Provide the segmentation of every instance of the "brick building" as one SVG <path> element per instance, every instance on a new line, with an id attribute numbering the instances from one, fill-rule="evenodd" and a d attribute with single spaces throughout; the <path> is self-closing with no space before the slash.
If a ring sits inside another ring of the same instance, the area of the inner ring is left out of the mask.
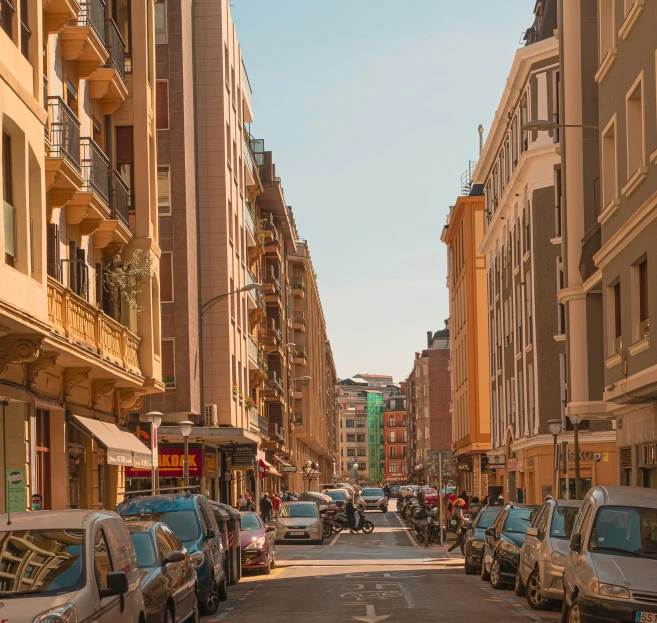
<path id="1" fill-rule="evenodd" d="M 391 483 L 405 482 L 407 478 L 407 467 L 406 463 L 407 451 L 406 406 L 406 396 L 400 395 L 391 397 L 386 400 L 383 414 L 384 436 L 384 462 L 383 469 L 384 481 Z"/>

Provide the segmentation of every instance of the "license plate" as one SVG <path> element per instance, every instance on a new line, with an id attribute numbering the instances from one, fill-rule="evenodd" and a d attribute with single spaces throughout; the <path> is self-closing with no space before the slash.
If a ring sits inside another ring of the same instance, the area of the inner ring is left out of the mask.
<path id="1" fill-rule="evenodd" d="M 639 612 L 641 611 L 635 613 L 635 617 L 634 621 L 637 623 L 657 623 L 657 613 Z"/>
<path id="2" fill-rule="evenodd" d="M 290 531 L 290 535 L 293 536 L 302 536 L 306 534 L 304 531 Z"/>

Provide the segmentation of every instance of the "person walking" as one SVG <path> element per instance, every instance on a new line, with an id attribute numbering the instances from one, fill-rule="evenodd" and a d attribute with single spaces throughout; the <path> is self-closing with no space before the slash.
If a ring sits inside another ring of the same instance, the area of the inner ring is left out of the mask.
<path id="1" fill-rule="evenodd" d="M 247 510 L 248 505 L 248 501 L 244 493 L 242 493 L 239 497 L 237 503 L 238 510 L 241 512 L 246 512 Z"/>
<path id="2" fill-rule="evenodd" d="M 347 500 L 346 510 L 346 514 L 348 519 L 349 525 L 349 530 L 352 534 L 354 531 L 355 523 L 355 519 L 356 509 L 353 503 L 353 499 L 349 496 Z"/>
<path id="3" fill-rule="evenodd" d="M 280 509 L 282 505 L 282 500 L 280 496 L 279 498 L 279 495 L 275 493 L 271 499 L 272 509 L 273 513 L 273 517 L 276 518 L 278 517 Z"/>
<path id="4" fill-rule="evenodd" d="M 262 498 L 260 502 L 260 514 L 261 518 L 265 524 L 268 524 L 271 518 L 272 507 L 272 503 L 267 493 L 264 493 Z"/>
<path id="5" fill-rule="evenodd" d="M 389 500 L 391 496 L 391 489 L 388 483 L 385 483 L 383 489 L 385 495 Z"/>
<path id="6" fill-rule="evenodd" d="M 458 522 L 456 526 L 456 540 L 447 551 L 447 554 L 459 547 L 463 556 L 465 556 L 464 539 L 465 541 L 465 531 L 463 526 L 465 518 L 464 513 L 465 501 L 461 498 L 455 499 L 452 518 Z"/>

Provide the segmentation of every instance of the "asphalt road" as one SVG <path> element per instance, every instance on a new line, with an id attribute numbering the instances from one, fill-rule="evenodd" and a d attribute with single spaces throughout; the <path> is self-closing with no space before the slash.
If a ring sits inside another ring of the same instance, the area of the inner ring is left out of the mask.
<path id="1" fill-rule="evenodd" d="M 477 576 L 464 575 L 462 558 L 455 551 L 449 559 L 440 547 L 418 547 L 395 512 L 367 514 L 376 526 L 371 535 L 343 533 L 327 541 L 322 546 L 294 545 L 277 545 L 277 567 L 269 577 L 248 572 L 238 585 L 229 588 L 229 600 L 221 604 L 216 615 L 202 619 L 208 623 L 226 620 L 247 623 L 313 623 L 362 621 L 366 623 L 400 623 L 409 621 L 459 623 L 487 623 L 492 620 L 550 622 L 559 621 L 559 612 L 537 612 L 530 609 L 524 598 L 517 598 L 511 590 L 494 590 Z"/>

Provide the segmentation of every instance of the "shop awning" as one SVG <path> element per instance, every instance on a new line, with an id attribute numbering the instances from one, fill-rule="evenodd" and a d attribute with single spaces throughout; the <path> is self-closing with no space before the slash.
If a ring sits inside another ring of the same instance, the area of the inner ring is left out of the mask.
<path id="1" fill-rule="evenodd" d="M 284 458 L 278 455 L 274 454 L 272 458 L 282 466 L 287 467 L 293 467 L 293 463 L 290 462 Z"/>
<path id="2" fill-rule="evenodd" d="M 268 477 L 269 476 L 277 477 L 281 478 L 283 475 L 271 464 L 269 462 L 265 460 L 264 462 L 267 469 L 266 473 Z"/>
<path id="3" fill-rule="evenodd" d="M 107 450 L 107 464 L 112 465 L 130 466 L 143 469 L 152 467 L 151 450 L 137 439 L 135 435 L 121 430 L 113 424 L 77 415 L 73 415 L 75 423 Z"/>
<path id="4" fill-rule="evenodd" d="M 201 443 L 221 448 L 223 446 L 234 444 L 258 444 L 261 438 L 256 434 L 242 428 L 226 427 L 214 427 L 194 426 L 189 437 L 189 442 Z M 166 425 L 158 427 L 158 434 L 160 441 L 164 438 L 170 443 L 182 443 L 184 440 L 181 434 L 179 425 Z"/>

